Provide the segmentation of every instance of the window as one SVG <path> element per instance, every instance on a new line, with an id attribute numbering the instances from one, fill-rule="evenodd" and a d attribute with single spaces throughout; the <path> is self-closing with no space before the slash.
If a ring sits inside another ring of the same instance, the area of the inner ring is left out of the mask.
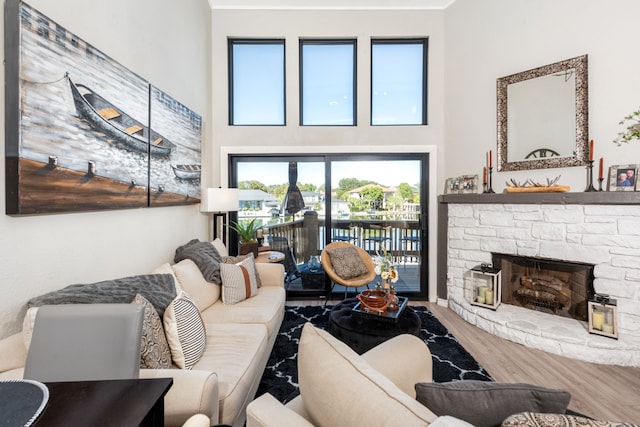
<path id="1" fill-rule="evenodd" d="M 229 39 L 229 125 L 285 125 L 285 61 L 284 40 L 247 40 Z"/>
<path id="2" fill-rule="evenodd" d="M 316 125 L 351 126 L 356 125 L 356 93 L 355 84 L 356 62 L 355 58 L 356 50 L 356 40 L 300 40 L 300 125 Z"/>
<path id="3" fill-rule="evenodd" d="M 405 40 L 371 40 L 371 125 L 427 125 L 426 97 L 427 55 L 427 39 L 409 39 Z"/>

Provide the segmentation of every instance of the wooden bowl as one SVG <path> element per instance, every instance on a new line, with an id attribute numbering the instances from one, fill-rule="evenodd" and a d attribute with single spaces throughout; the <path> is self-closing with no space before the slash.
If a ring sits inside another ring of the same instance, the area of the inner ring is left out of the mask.
<path id="1" fill-rule="evenodd" d="M 388 295 L 384 291 L 376 290 L 363 290 L 357 297 L 361 303 L 364 309 L 382 314 L 385 312 L 390 302 Z"/>

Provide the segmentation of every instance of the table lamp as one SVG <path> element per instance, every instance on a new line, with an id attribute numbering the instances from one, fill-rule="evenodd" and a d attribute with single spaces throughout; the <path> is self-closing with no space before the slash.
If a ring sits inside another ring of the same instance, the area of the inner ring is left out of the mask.
<path id="1" fill-rule="evenodd" d="M 203 194 L 201 200 L 201 212 L 213 213 L 213 239 L 218 238 L 218 223 L 221 217 L 222 219 L 222 240 L 226 245 L 226 235 L 224 228 L 226 221 L 227 213 L 231 211 L 237 211 L 239 207 L 239 190 L 236 188 L 208 188 Z"/>

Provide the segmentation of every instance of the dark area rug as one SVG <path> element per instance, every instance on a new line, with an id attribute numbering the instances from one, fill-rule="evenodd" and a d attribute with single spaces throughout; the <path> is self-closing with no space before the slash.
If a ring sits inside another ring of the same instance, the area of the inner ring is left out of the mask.
<path id="1" fill-rule="evenodd" d="M 285 316 L 256 395 L 256 397 L 268 392 L 281 402 L 285 403 L 298 396 L 297 357 L 298 345 L 303 325 L 308 321 L 322 329 L 327 329 L 328 316 L 331 306 L 324 307 L 318 306 L 286 306 L 285 311 Z M 433 382 L 446 382 L 454 380 L 481 380 L 492 381 L 491 375 L 460 345 L 456 339 L 432 314 L 426 307 L 412 307 L 422 320 L 421 337 L 431 351 L 433 362 Z"/>

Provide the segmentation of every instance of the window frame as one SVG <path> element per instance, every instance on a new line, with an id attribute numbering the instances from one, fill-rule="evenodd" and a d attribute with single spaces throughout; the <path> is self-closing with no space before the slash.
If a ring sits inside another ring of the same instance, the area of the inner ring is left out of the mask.
<path id="1" fill-rule="evenodd" d="M 298 73 L 299 83 L 299 126 L 312 126 L 345 127 L 343 126 L 353 127 L 357 126 L 357 39 L 353 38 L 343 39 L 333 39 L 329 38 L 315 39 L 311 39 L 299 38 L 299 45 L 298 55 L 299 63 Z M 352 88 L 352 103 L 353 119 L 351 124 L 303 124 L 304 116 L 304 79 L 303 75 L 304 59 L 303 50 L 305 45 L 351 45 L 353 50 L 353 72 L 352 79 L 353 83 Z"/>
<path id="2" fill-rule="evenodd" d="M 369 101 L 370 111 L 370 115 L 369 122 L 370 126 L 424 126 L 428 125 L 428 37 L 413 37 L 409 38 L 371 38 L 370 45 L 370 97 Z M 422 116 L 420 124 L 401 123 L 393 124 L 373 124 L 373 107 L 374 103 L 373 96 L 373 81 L 374 75 L 373 54 L 374 46 L 379 45 L 403 45 L 406 44 L 421 44 L 423 47 L 423 53 L 422 64 L 423 68 L 422 83 Z"/>
<path id="3" fill-rule="evenodd" d="M 227 39 L 228 91 L 228 126 L 287 126 L 286 85 L 286 39 L 282 38 L 266 38 L 262 39 L 250 38 L 234 38 L 230 37 Z M 281 124 L 234 124 L 234 76 L 233 67 L 234 65 L 233 56 L 234 58 L 233 49 L 235 45 L 281 45 L 283 53 L 282 64 L 283 69 L 282 78 L 283 88 L 282 99 L 283 119 Z"/>

